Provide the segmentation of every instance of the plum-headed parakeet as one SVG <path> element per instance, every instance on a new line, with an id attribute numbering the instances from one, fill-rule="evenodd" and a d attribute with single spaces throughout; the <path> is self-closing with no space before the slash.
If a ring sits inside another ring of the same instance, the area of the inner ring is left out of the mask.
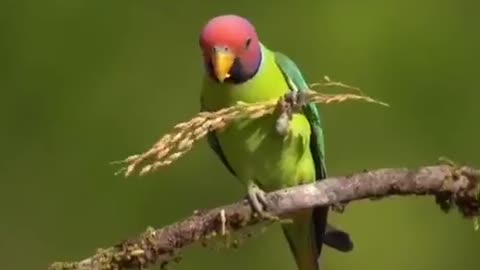
<path id="1" fill-rule="evenodd" d="M 254 210 L 261 214 L 264 206 L 264 193 L 301 184 L 310 183 L 326 177 L 324 146 L 324 139 L 319 112 L 314 104 L 307 103 L 299 105 L 301 109 L 290 114 L 286 125 L 280 125 L 281 109 L 277 113 L 253 120 L 240 118 L 221 132 L 211 132 L 208 137 L 209 144 L 229 171 L 245 185 L 247 192 L 247 196 Z M 309 88 L 301 73 L 293 61 L 283 54 L 271 51 L 259 41 L 255 28 L 247 19 L 234 15 L 223 15 L 211 19 L 204 27 L 200 36 L 200 45 L 205 66 L 205 74 L 201 91 L 201 110 L 211 111 L 234 105 L 240 102 L 252 103 L 276 99 L 293 102 Z M 342 251 L 350 251 L 353 247 L 348 234 L 327 225 L 327 206 L 295 212 L 290 218 L 294 222 L 281 224 L 299 270 L 319 270 L 318 260 L 323 243 Z"/>

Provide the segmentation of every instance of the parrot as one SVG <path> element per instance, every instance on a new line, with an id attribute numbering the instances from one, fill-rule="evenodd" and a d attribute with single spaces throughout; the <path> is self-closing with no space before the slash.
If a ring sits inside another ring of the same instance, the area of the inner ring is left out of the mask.
<path id="1" fill-rule="evenodd" d="M 200 111 L 215 111 L 229 106 L 274 100 L 279 101 L 273 114 L 254 119 L 241 118 L 236 120 L 221 131 L 209 131 L 207 140 L 210 147 L 227 169 L 246 188 L 246 196 L 253 210 L 259 214 L 263 214 L 267 205 L 265 194 L 276 190 L 309 183 L 326 178 L 324 135 L 319 111 L 315 104 L 306 102 L 305 95 L 309 88 L 297 65 L 286 55 L 269 49 L 260 41 L 255 28 L 248 19 L 234 14 L 214 16 L 204 25 L 199 38 L 199 45 L 204 68 L 200 98 Z M 281 225 L 298 270 L 320 270 L 319 259 L 323 243 L 342 252 L 352 251 L 353 247 L 349 234 L 327 223 L 328 207 L 319 207 L 312 209 L 302 210 L 289 215 L 290 222 L 286 222 Z"/>

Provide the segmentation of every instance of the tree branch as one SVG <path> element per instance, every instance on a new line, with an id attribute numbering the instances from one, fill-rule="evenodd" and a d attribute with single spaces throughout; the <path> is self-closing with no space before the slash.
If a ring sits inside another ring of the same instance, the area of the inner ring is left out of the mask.
<path id="1" fill-rule="evenodd" d="M 341 177 L 332 177 L 315 183 L 282 190 L 268 194 L 268 209 L 271 214 L 282 217 L 288 214 L 302 209 L 337 204 L 345 204 L 351 201 L 369 198 L 373 199 L 395 195 L 433 195 L 440 206 L 444 211 L 448 211 L 452 206 L 456 205 L 460 212 L 466 217 L 478 216 L 480 203 L 480 170 L 467 167 L 458 167 L 447 165 L 441 165 L 410 169 L 401 168 L 395 169 L 382 169 Z M 145 268 L 153 264 L 164 265 L 178 258 L 177 254 L 182 248 L 215 235 L 226 234 L 264 221 L 252 214 L 251 208 L 244 200 L 236 203 L 202 212 L 198 212 L 182 221 L 159 229 L 149 229 L 138 237 L 125 241 L 107 249 L 101 250 L 91 257 L 78 262 L 63 262 L 51 264 L 50 270 L 68 270 L 138 269 Z"/>

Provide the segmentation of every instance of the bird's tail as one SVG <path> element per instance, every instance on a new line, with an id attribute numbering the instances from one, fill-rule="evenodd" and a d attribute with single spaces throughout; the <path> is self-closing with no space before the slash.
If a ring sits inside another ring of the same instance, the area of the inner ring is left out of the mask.
<path id="1" fill-rule="evenodd" d="M 316 210 L 307 209 L 296 213 L 289 217 L 292 221 L 281 225 L 288 242 L 291 251 L 294 255 L 295 261 L 299 270 L 320 270 L 318 259 L 322 247 L 323 239 L 326 223 L 326 215 L 320 220 L 322 224 L 316 224 L 317 222 L 315 216 L 317 216 Z"/>

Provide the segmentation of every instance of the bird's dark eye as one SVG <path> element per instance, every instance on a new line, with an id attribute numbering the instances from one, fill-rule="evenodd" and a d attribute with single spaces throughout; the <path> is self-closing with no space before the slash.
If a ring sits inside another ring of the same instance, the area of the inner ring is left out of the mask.
<path id="1" fill-rule="evenodd" d="M 248 38 L 246 41 L 245 48 L 248 49 L 251 43 L 251 38 Z"/>

